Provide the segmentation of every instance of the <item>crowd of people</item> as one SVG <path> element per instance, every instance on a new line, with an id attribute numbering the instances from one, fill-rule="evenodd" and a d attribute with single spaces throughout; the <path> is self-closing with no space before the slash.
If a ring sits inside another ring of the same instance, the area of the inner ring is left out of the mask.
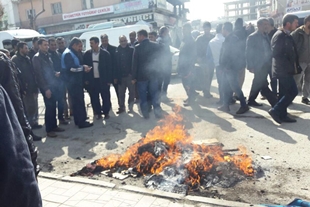
<path id="1" fill-rule="evenodd" d="M 21 189 L 30 189 L 33 194 L 37 194 L 36 200 L 26 200 L 32 207 L 31 202 L 41 202 L 37 185 L 33 182 L 40 169 L 37 163 L 37 150 L 33 141 L 41 140 L 41 137 L 34 135 L 32 129 L 43 127 L 38 122 L 38 92 L 42 94 L 45 106 L 45 130 L 48 137 L 57 137 L 56 133 L 65 131 L 58 125 L 67 125 L 73 116 L 75 125 L 82 129 L 93 126 L 88 120 L 84 98 L 84 89 L 89 93 L 94 119 L 110 119 L 111 101 L 110 87 L 114 87 L 118 101 L 118 114 L 133 112 L 134 102 L 139 103 L 142 116 L 147 120 L 152 109 L 157 119 L 162 117 L 161 101 L 172 101 L 167 96 L 168 87 L 170 82 L 172 65 L 170 48 L 171 42 L 168 27 L 161 27 L 158 33 L 144 30 L 129 33 L 129 42 L 126 35 L 119 36 L 119 47 L 110 45 L 108 35 L 104 34 L 99 37 L 93 37 L 89 40 L 91 49 L 82 52 L 83 42 L 78 38 L 73 38 L 67 48 L 64 38 L 33 38 L 33 46 L 30 50 L 27 44 L 18 40 L 12 40 L 13 51 L 0 50 L 0 85 L 1 129 L 3 135 L 13 137 L 9 142 L 5 142 L 0 151 L 1 157 L 8 157 L 12 160 L 7 162 L 2 170 L 9 171 L 23 169 L 16 183 L 25 178 L 30 180 L 28 187 Z M 215 69 L 218 84 L 219 98 L 219 111 L 230 112 L 230 106 L 238 100 L 241 104 L 237 114 L 246 113 L 252 107 L 259 107 L 263 105 L 256 101 L 259 93 L 269 102 L 271 108 L 268 112 L 277 123 L 287 122 L 291 123 L 297 121 L 288 115 L 287 109 L 301 90 L 302 94 L 301 102 L 309 106 L 310 82 L 310 16 L 306 17 L 303 25 L 298 28 L 298 17 L 292 14 L 283 16 L 282 29 L 275 29 L 273 19 L 259 18 L 257 22 L 257 30 L 253 32 L 253 27 L 243 27 L 243 19 L 237 19 L 234 26 L 229 22 L 216 26 L 216 36 L 211 34 L 211 25 L 208 21 L 203 24 L 204 33 L 193 39 L 191 23 L 186 23 L 183 27 L 183 38 L 180 48 L 178 64 L 178 72 L 187 95 L 184 106 L 189 106 L 194 103 L 198 94 L 196 91 L 197 73 L 202 72 L 202 89 L 204 98 L 212 98 L 210 91 Z M 247 101 L 242 89 L 246 69 L 255 75 Z M 20 165 L 12 164 L 22 155 L 27 161 Z M 3 194 L 0 198 L 9 202 L 10 197 Z M 13 188 L 17 186 L 10 186 L 10 176 L 4 184 Z M 125 99 L 127 88 L 129 93 L 127 104 Z"/>

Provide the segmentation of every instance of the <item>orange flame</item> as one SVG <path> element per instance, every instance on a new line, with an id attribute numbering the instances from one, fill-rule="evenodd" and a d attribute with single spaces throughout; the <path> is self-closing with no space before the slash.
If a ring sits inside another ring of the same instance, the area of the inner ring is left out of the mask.
<path id="1" fill-rule="evenodd" d="M 186 182 L 192 186 L 199 185 L 201 177 L 200 172 L 209 172 L 217 163 L 226 162 L 232 163 L 246 175 L 253 176 L 254 172 L 252 165 L 252 161 L 251 156 L 247 155 L 245 147 L 239 147 L 240 154 L 232 156 L 224 153 L 221 146 L 216 146 L 198 145 L 192 143 L 193 139 L 192 138 L 185 129 L 183 122 L 183 118 L 180 114 L 180 107 L 175 108 L 175 113 L 169 115 L 163 120 L 161 122 L 160 126 L 156 127 L 147 134 L 145 138 L 140 139 L 137 143 L 133 145 L 122 155 L 110 155 L 96 161 L 96 164 L 104 169 L 110 169 L 119 167 L 126 168 L 135 167 L 138 172 L 144 175 L 149 174 L 157 174 L 163 171 L 166 166 L 183 166 L 188 170 L 189 174 Z M 152 148 L 155 141 L 159 141 L 165 143 L 167 147 L 167 151 L 156 157 L 151 151 L 139 152 L 139 149 L 145 145 L 150 145 Z M 184 151 L 188 152 L 189 159 L 182 157 Z"/>

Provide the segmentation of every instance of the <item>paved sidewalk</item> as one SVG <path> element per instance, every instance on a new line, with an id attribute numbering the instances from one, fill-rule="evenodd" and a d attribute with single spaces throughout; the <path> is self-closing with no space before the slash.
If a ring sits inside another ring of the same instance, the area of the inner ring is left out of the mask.
<path id="1" fill-rule="evenodd" d="M 127 192 L 119 190 L 83 184 L 67 182 L 43 178 L 39 177 L 39 187 L 41 192 L 43 203 L 43 207 L 112 207 L 180 207 L 211 206 L 204 204 L 203 205 L 197 204 L 196 205 L 190 204 L 186 204 L 181 200 L 166 199 L 135 193 Z"/>

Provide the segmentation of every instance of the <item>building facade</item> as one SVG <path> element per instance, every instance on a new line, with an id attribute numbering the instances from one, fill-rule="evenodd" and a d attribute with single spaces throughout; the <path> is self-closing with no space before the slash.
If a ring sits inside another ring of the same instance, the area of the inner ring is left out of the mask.
<path id="1" fill-rule="evenodd" d="M 79 29 L 86 29 L 89 25 L 109 21 L 121 21 L 128 25 L 133 24 L 141 20 L 150 23 L 155 28 L 165 25 L 173 26 L 179 24 L 186 18 L 186 14 L 183 12 L 185 0 L 132 0 L 128 1 L 122 0 L 20 0 L 16 3 L 19 12 L 20 20 L 17 24 L 20 28 L 33 28 L 44 34 L 51 34 Z"/>
<path id="2" fill-rule="evenodd" d="M 261 16 L 265 16 L 271 12 L 270 7 L 271 9 L 271 0 L 233 0 L 233 1 L 226 2 L 224 3 L 225 17 L 228 21 L 234 21 L 238 18 L 242 18 L 246 21 L 255 20 L 259 17 Z"/>
<path id="3" fill-rule="evenodd" d="M 4 14 L 1 21 L 0 30 L 11 29 L 15 29 L 19 26 L 15 24 L 17 23 L 15 22 L 19 22 L 19 14 L 17 5 L 14 2 L 14 0 L 13 1 L 9 0 L 2 0 L 0 1 L 2 5 L 4 10 Z"/>

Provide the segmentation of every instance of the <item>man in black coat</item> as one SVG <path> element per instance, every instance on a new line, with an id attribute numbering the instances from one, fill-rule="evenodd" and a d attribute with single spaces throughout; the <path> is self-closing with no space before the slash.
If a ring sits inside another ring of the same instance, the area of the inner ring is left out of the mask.
<path id="1" fill-rule="evenodd" d="M 90 45 L 92 49 L 86 51 L 83 57 L 83 63 L 88 66 L 92 69 L 87 73 L 83 75 L 85 75 L 84 80 L 85 87 L 89 93 L 91 98 L 91 102 L 94 114 L 97 119 L 102 119 L 101 112 L 105 115 L 105 119 L 109 119 L 109 112 L 111 108 L 110 86 L 113 81 L 113 75 L 111 58 L 109 52 L 100 48 L 99 45 L 99 38 L 93 36 L 90 40 Z M 99 93 L 103 101 L 103 105 L 102 107 L 100 101 L 99 97 Z"/>
<path id="2" fill-rule="evenodd" d="M 122 35 L 124 36 L 120 36 L 119 40 L 120 44 L 116 51 L 115 56 L 115 62 L 116 76 L 113 78 L 117 80 L 119 92 L 119 96 L 120 108 L 118 112 L 115 113 L 119 114 L 125 112 L 125 96 L 127 88 L 128 88 L 129 93 L 128 104 L 128 109 L 130 113 L 133 112 L 133 107 L 135 95 L 135 87 L 132 83 L 132 61 L 134 49 L 128 45 L 126 36 Z"/>
<path id="3" fill-rule="evenodd" d="M 224 102 L 222 106 L 217 109 L 226 112 L 230 111 L 229 106 L 231 99 L 231 95 L 234 91 L 240 101 L 241 108 L 240 106 L 239 110 L 235 113 L 242 114 L 248 111 L 249 109 L 239 83 L 239 78 L 240 70 L 244 70 L 244 60 L 241 59 L 243 53 L 240 49 L 243 43 L 233 32 L 233 25 L 229 22 L 224 23 L 222 31 L 225 38 L 221 49 L 220 60 L 220 66 L 224 73 L 223 78 Z"/>
<path id="4" fill-rule="evenodd" d="M 35 79 L 34 68 L 33 70 L 32 62 L 28 56 L 29 49 L 28 48 L 27 44 L 24 42 L 20 42 L 17 46 L 17 53 L 12 58 L 12 62 L 14 62 L 17 67 L 21 72 L 19 77 L 21 78 L 21 82 L 25 85 L 25 90 L 22 94 L 23 101 L 25 106 L 25 110 L 27 118 L 32 128 L 42 128 L 42 125 L 38 125 L 38 86 Z"/>
<path id="5" fill-rule="evenodd" d="M 109 44 L 109 39 L 107 34 L 103 34 L 102 36 L 101 34 L 101 44 L 100 48 L 105 50 L 109 52 L 110 54 L 112 64 L 113 76 L 114 78 L 116 71 L 116 69 L 114 64 L 115 62 L 115 53 L 117 48 L 116 47 Z M 118 101 L 119 109 L 120 107 L 118 89 L 118 85 L 116 81 L 114 79 L 112 83 L 116 93 Z"/>
<path id="6" fill-rule="evenodd" d="M 4 207 L 42 207 L 42 202 L 40 193 L 31 161 L 31 156 L 21 127 L 10 99 L 4 88 L 0 85 L 0 137 L 1 141 L 0 150 L 0 165 L 1 163 L 0 172 L 0 205 Z"/>
<path id="7" fill-rule="evenodd" d="M 54 71 L 56 72 L 56 76 L 57 86 L 56 88 L 57 92 L 56 97 L 58 113 L 58 117 L 59 123 L 64 125 L 68 125 L 68 121 L 65 120 L 64 115 L 64 106 L 65 98 L 64 100 L 65 92 L 65 86 L 63 78 L 63 76 L 61 68 L 61 55 L 57 50 L 57 46 L 56 41 L 54 38 L 50 38 L 48 41 L 49 45 L 49 51 L 48 49 L 49 55 L 53 63 Z"/>
<path id="8" fill-rule="evenodd" d="M 188 97 L 184 102 L 184 106 L 190 106 L 190 104 L 194 101 L 195 101 L 196 92 L 194 86 L 194 70 L 196 58 L 196 46 L 195 41 L 192 36 L 191 34 L 192 28 L 190 23 L 185 23 L 183 26 L 183 39 L 180 48 L 178 64 L 178 72 L 179 74 L 182 78 L 182 83 Z"/>
<path id="9" fill-rule="evenodd" d="M 39 48 L 39 52 L 35 54 L 32 60 L 36 79 L 40 90 L 44 99 L 45 107 L 45 120 L 46 132 L 48 137 L 57 137 L 56 132 L 62 132 L 65 130 L 58 127 L 57 123 L 56 114 L 56 110 L 57 94 L 59 93 L 57 89 L 57 83 L 58 85 L 57 79 L 61 73 L 54 71 L 53 63 L 48 53 L 48 41 L 45 39 L 39 39 L 38 42 Z"/>
<path id="10" fill-rule="evenodd" d="M 293 37 L 289 34 L 296 29 L 298 25 L 298 17 L 292 14 L 286 14 L 283 18 L 283 29 L 277 31 L 274 35 L 271 42 L 273 60 L 272 58 L 272 68 L 273 76 L 279 80 L 279 91 L 280 95 L 279 100 L 273 108 L 269 110 L 269 113 L 276 122 L 280 124 L 283 122 L 296 122 L 296 120 L 289 117 L 287 112 L 287 108 L 292 102 L 298 94 L 298 91 L 296 83 L 294 79 L 294 75 L 299 73 L 303 70 L 299 66 L 297 49 Z"/>
<path id="11" fill-rule="evenodd" d="M 32 44 L 33 46 L 30 50 L 28 56 L 30 57 L 31 61 L 34 56 L 39 50 L 38 42 L 39 38 L 38 37 L 34 37 L 32 40 Z"/>
<path id="12" fill-rule="evenodd" d="M 162 118 L 162 113 L 160 105 L 159 97 L 158 82 L 158 75 L 159 53 L 161 48 L 158 43 L 152 42 L 148 39 L 148 34 L 146 30 L 140 30 L 138 33 L 138 38 L 139 44 L 136 46 L 133 57 L 132 82 L 133 84 L 137 82 L 137 84 L 140 100 L 140 107 L 144 118 L 147 119 L 149 118 L 149 114 L 147 97 L 148 92 L 150 95 L 156 118 Z"/>
<path id="13" fill-rule="evenodd" d="M 91 68 L 87 65 L 83 65 L 82 49 L 83 45 L 82 41 L 78 38 L 74 37 L 71 41 L 69 47 L 63 52 L 61 61 L 63 73 L 64 75 L 65 81 L 67 85 L 69 94 L 72 100 L 72 106 L 74 113 L 74 120 L 75 124 L 80 128 L 85 128 L 93 126 L 93 124 L 86 121 L 87 119 L 87 115 L 85 106 L 84 95 L 84 82 L 83 80 L 84 76 L 84 72 L 89 72 Z"/>
<path id="14" fill-rule="evenodd" d="M 275 105 L 277 101 L 277 97 L 276 94 L 272 93 L 268 86 L 267 77 L 271 69 L 272 61 L 272 54 L 270 45 L 270 41 L 267 34 L 269 22 L 266 18 L 260 18 L 257 23 L 258 30 L 250 35 L 247 40 L 246 48 L 246 52 L 247 68 L 251 73 L 254 73 L 254 77 L 248 101 L 248 106 L 262 106 L 262 104 L 257 103 L 256 99 L 260 91 L 262 96 L 266 97 L 271 106 Z"/>

